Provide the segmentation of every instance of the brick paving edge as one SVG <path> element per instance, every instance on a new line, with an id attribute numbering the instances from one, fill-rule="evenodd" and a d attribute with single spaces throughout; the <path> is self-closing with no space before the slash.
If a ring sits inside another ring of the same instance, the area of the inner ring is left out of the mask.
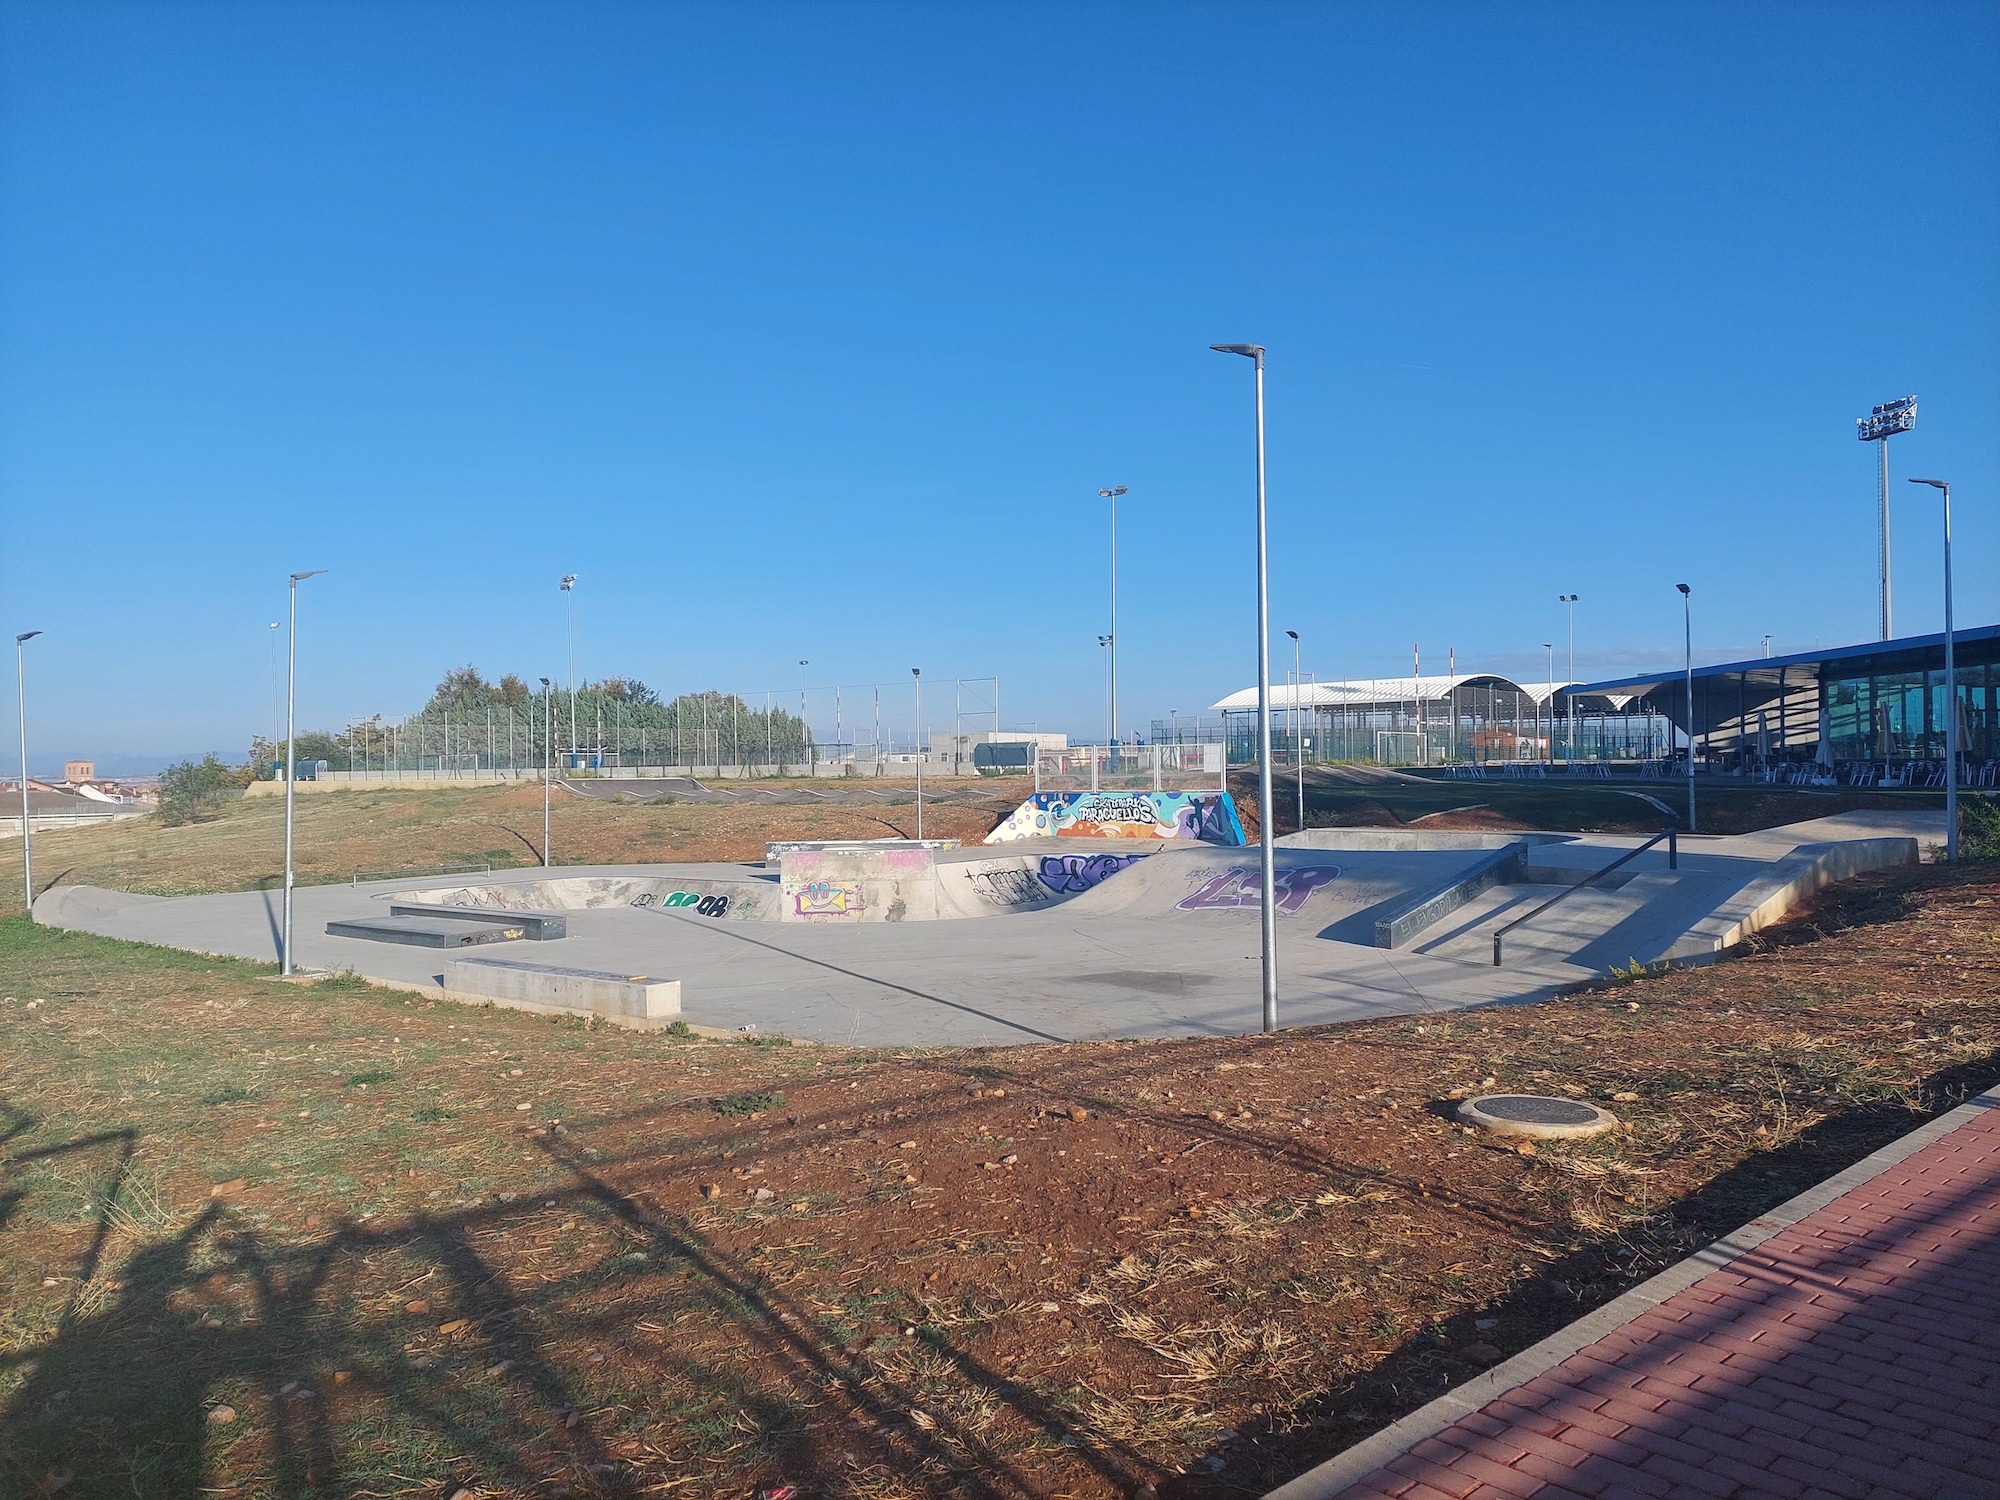
<path id="1" fill-rule="evenodd" d="M 1769 1239 L 2000 1104 L 2000 1087 L 1995 1087 L 1930 1121 L 1566 1326 L 1503 1363 L 1453 1389 L 1387 1427 L 1269 1492 L 1264 1500 L 1329 1500 L 1421 1443 L 1547 1371 Z"/>

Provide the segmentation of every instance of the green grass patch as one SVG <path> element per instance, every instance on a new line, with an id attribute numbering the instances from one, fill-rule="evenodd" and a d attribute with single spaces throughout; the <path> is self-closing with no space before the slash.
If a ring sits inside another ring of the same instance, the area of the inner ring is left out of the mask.
<path id="1" fill-rule="evenodd" d="M 712 1109 L 726 1117 L 743 1117 L 785 1108 L 788 1100 L 783 1092 L 745 1092 L 718 1097 L 710 1101 Z"/>

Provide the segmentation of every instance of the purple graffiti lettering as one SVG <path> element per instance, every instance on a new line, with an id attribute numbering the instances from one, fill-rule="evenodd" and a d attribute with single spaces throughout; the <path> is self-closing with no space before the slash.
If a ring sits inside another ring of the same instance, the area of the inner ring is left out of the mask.
<path id="1" fill-rule="evenodd" d="M 1211 878 L 1176 905 L 1182 910 L 1254 908 L 1260 906 L 1262 890 L 1261 874 L 1255 868 L 1234 867 Z M 1300 866 L 1275 871 L 1276 909 L 1289 914 L 1298 912 L 1303 907 L 1313 891 L 1339 877 L 1340 866 Z"/>
<path id="2" fill-rule="evenodd" d="M 1137 856 L 1099 854 L 1090 856 L 1072 855 L 1042 857 L 1038 873 L 1040 881 L 1052 891 L 1061 894 L 1079 893 L 1090 889 L 1136 860 Z"/>

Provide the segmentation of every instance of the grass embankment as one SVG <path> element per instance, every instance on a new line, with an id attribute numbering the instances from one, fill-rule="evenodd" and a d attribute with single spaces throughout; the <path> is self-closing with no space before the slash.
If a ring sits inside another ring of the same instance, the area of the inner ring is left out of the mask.
<path id="1" fill-rule="evenodd" d="M 1436 829 L 1536 830 L 1562 832 L 1655 833 L 1671 821 L 1684 829 L 1687 799 L 1684 783 L 1658 780 L 1618 784 L 1560 779 L 1474 782 L 1350 772 L 1334 768 L 1308 768 L 1306 783 L 1307 827 L 1408 826 Z M 1710 835 L 1743 833 L 1860 809 L 1943 809 L 1943 793 L 1780 787 L 1715 778 L 1701 782 L 1697 796 L 1700 830 Z M 1273 788 L 1281 833 L 1294 831 L 1297 824 L 1296 773 L 1280 773 Z M 1240 807 L 1254 824 L 1257 785 L 1253 775 L 1236 775 L 1231 783 Z"/>
<path id="2" fill-rule="evenodd" d="M 1253 1491 L 1334 1451 L 1944 1108 L 2000 1074 L 2000 869 L 1912 871 L 1845 889 L 1738 961 L 1552 1002 L 1246 1038 L 900 1055 L 625 1034 L 333 983 L 281 986 L 264 969 L 0 922 L 0 1160 L 0 1493 L 53 1495 L 584 1495 L 736 1494 L 786 1482 L 823 1496 L 1219 1494 Z M 1629 1130 L 1524 1156 L 1451 1123 L 1448 1097 L 1478 1087 L 1574 1094 L 1608 1102 Z"/>
<path id="3" fill-rule="evenodd" d="M 354 872 L 434 869 L 444 864 L 489 863 L 498 868 L 538 864 L 542 843 L 542 791 L 539 784 L 472 788 L 340 790 L 302 794 L 295 799 L 295 863 L 301 884 L 348 880 Z M 762 860 L 766 841 L 782 838 L 886 837 L 914 831 L 914 805 L 895 804 L 723 805 L 684 802 L 622 803 L 583 797 L 557 788 L 551 801 L 552 846 L 557 864 Z M 210 820 L 164 828 L 156 817 L 121 820 L 99 828 L 37 832 L 34 849 L 38 891 L 60 881 L 163 895 L 258 888 L 282 882 L 284 805 L 282 796 L 231 800 Z M 980 839 L 1027 791 L 1011 782 L 946 784 L 988 794 L 981 802 L 926 806 L 926 836 Z M 19 881 L 0 886 L 0 914 L 22 910 Z"/>

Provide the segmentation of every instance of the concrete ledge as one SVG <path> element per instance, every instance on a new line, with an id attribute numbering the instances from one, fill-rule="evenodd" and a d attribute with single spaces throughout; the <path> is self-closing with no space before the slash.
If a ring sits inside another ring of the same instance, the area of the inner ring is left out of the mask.
<path id="1" fill-rule="evenodd" d="M 1710 1274 L 1742 1257 L 1773 1236 L 1925 1148 L 1988 1109 L 2000 1107 L 2000 1087 L 1980 1095 L 1907 1134 L 1572 1323 L 1491 1370 L 1472 1379 L 1267 1494 L 1264 1500 L 1330 1500 L 1399 1456 L 1544 1373 Z"/>
<path id="2" fill-rule="evenodd" d="M 1742 942 L 1752 934 L 1783 919 L 1822 887 L 1868 872 L 1919 863 L 1919 840 L 1909 837 L 1876 837 L 1801 847 L 1794 855 L 1779 862 L 1771 873 L 1755 879 L 1720 909 L 1703 919 L 1670 947 L 1664 957 L 1676 964 L 1704 965 Z"/>
<path id="3" fill-rule="evenodd" d="M 427 918 L 520 928 L 522 936 L 535 941 L 557 940 L 567 936 L 566 917 L 563 913 L 520 909 L 499 909 L 488 907 L 467 907 L 412 901 L 391 901 L 389 915 Z"/>
<path id="4" fill-rule="evenodd" d="M 1416 828 L 1356 828 L 1314 828 L 1304 832 L 1280 836 L 1273 841 L 1278 848 L 1404 852 L 1411 851 L 1466 849 L 1505 849 L 1520 845 L 1530 846 L 1577 842 L 1578 835 L 1528 832 L 1487 833 L 1462 830 L 1432 830 Z"/>
<path id="5" fill-rule="evenodd" d="M 1528 845 L 1517 841 L 1491 853 L 1445 883 L 1415 895 L 1375 924 L 1374 946 L 1385 949 L 1397 949 L 1484 890 L 1496 884 L 1521 881 L 1526 870 Z"/>
<path id="6" fill-rule="evenodd" d="M 547 1014 L 589 1015 L 613 1024 L 640 1030 L 665 1029 L 681 1010 L 680 982 L 633 975 L 488 959 L 451 959 L 445 964 L 444 997 L 464 1003 L 483 1003 Z"/>

